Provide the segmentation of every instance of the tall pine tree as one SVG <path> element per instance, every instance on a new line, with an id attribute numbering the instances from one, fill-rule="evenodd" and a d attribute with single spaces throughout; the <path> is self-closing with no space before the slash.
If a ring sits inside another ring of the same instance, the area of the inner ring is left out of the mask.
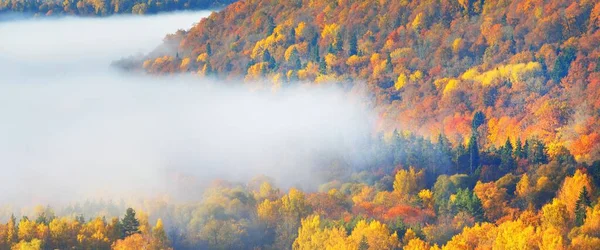
<path id="1" fill-rule="evenodd" d="M 586 213 L 587 207 L 591 207 L 591 201 L 586 187 L 584 186 L 582 190 L 576 203 L 575 218 L 576 216 L 575 220 L 576 226 L 582 226 L 584 222 L 586 217 Z"/>
<path id="2" fill-rule="evenodd" d="M 128 208 L 124 217 L 122 220 L 123 237 L 127 237 L 134 234 L 140 233 L 139 228 L 139 221 L 138 221 L 135 216 L 136 214 L 133 208 Z"/>
<path id="3" fill-rule="evenodd" d="M 470 174 L 472 174 L 474 170 L 478 168 L 479 166 L 479 151 L 477 143 L 477 137 L 475 133 L 472 133 L 471 137 L 469 141 L 468 148 L 470 158 L 469 159 Z"/>

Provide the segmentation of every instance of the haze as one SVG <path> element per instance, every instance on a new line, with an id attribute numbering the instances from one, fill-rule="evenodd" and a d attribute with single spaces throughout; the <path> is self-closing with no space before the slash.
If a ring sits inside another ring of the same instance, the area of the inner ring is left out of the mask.
<path id="1" fill-rule="evenodd" d="M 210 12 L 187 12 L 183 13 L 138 17 L 117 17 L 93 19 L 69 18 L 0 22 L 0 117 L 0 169 L 4 178 L 0 202 L 36 204 L 49 204 L 99 196 L 114 197 L 125 194 L 146 195 L 167 194 L 186 199 L 195 193 L 179 181 L 182 176 L 202 183 L 216 178 L 243 181 L 262 174 L 272 177 L 283 187 L 298 186 L 313 188 L 323 177 L 314 172 L 336 158 L 343 157 L 351 163 L 362 165 L 367 157 L 361 149 L 370 135 L 372 118 L 359 96 L 352 97 L 340 88 L 301 84 L 274 92 L 268 87 L 261 90 L 249 89 L 246 84 L 218 82 L 190 75 L 154 77 L 120 73 L 109 67 L 111 61 L 134 54 L 148 52 L 157 46 L 165 34 L 188 28 Z"/>

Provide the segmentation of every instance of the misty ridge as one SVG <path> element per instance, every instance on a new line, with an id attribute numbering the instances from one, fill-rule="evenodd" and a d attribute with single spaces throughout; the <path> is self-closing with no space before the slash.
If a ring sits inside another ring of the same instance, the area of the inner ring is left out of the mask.
<path id="1" fill-rule="evenodd" d="M 124 73 L 109 67 L 110 63 L 122 57 L 152 51 L 166 34 L 188 27 L 211 12 L 184 12 L 140 17 L 115 17 L 96 19 L 70 17 L 47 20 L 25 20 L 0 23 L 0 74 L 3 80 L 0 86 L 0 139 L 0 162 L 6 186 L 0 198 L 0 202 L 15 204 L 61 204 L 93 198 L 153 197 L 164 194 L 182 201 L 200 199 L 203 187 L 216 178 L 244 182 L 262 174 L 272 178 L 278 186 L 285 188 L 294 186 L 313 190 L 328 177 L 321 168 L 334 164 L 352 167 L 368 165 L 374 116 L 366 103 L 369 97 L 358 87 L 350 90 L 337 85 L 321 86 L 302 84 L 275 90 L 262 83 L 244 83 L 234 80 L 222 80 L 186 75 L 155 77 Z"/>

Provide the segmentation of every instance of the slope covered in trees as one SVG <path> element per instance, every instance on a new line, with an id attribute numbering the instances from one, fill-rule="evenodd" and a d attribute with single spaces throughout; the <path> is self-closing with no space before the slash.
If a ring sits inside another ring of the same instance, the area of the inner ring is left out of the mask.
<path id="1" fill-rule="evenodd" d="M 267 78 L 277 87 L 298 81 L 327 82 L 366 82 L 376 97 L 381 118 L 381 129 L 389 133 L 395 129 L 406 130 L 435 139 L 436 134 L 445 134 L 454 145 L 467 143 L 473 113 L 480 110 L 488 118 L 481 128 L 479 142 L 483 148 L 502 146 L 509 137 L 514 145 L 518 138 L 537 138 L 548 144 L 553 150 L 565 147 L 572 152 L 578 161 L 590 161 L 599 156 L 600 82 L 600 2 L 587 0 L 571 1 L 564 0 L 548 1 L 536 0 L 482 1 L 443 0 L 439 1 L 331 0 L 323 1 L 301 0 L 287 1 L 249 0 L 235 3 L 203 20 L 189 31 L 181 31 L 168 37 L 165 45 L 173 47 L 172 53 L 156 52 L 141 61 L 120 62 L 123 66 L 142 68 L 150 73 L 189 72 L 207 75 L 242 77 L 248 80 Z"/>
<path id="2" fill-rule="evenodd" d="M 205 9 L 222 7 L 235 1 L 233 0 L 188 0 L 184 1 L 174 0 L 143 1 L 139 0 L 67 0 L 63 1 L 55 0 L 0 0 L 0 14 L 5 13 L 18 13 L 33 14 L 37 16 L 71 15 L 86 16 L 104 16 L 116 14 L 152 14 L 162 12 L 188 10 Z"/>

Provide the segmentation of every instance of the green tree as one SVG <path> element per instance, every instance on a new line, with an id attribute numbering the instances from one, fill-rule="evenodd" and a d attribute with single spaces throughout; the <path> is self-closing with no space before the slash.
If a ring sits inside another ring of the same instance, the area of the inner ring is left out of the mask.
<path id="1" fill-rule="evenodd" d="M 586 187 L 584 186 L 582 190 L 576 203 L 575 218 L 575 222 L 577 226 L 581 226 L 584 222 L 586 217 L 586 209 L 591 206 L 591 201 Z"/>
<path id="2" fill-rule="evenodd" d="M 472 130 L 475 131 L 483 124 L 485 123 L 485 116 L 482 111 L 478 111 L 474 114 L 472 122 Z"/>
<path id="3" fill-rule="evenodd" d="M 452 204 L 457 212 L 466 212 L 470 214 L 478 221 L 484 221 L 484 212 L 481 201 L 476 194 L 465 188 L 466 189 L 458 189 L 457 193 L 455 194 L 455 198 Z"/>
<path id="4" fill-rule="evenodd" d="M 289 58 L 289 62 L 288 62 L 294 70 L 298 70 L 301 69 L 301 61 L 300 59 L 298 50 L 294 47 L 292 50 L 292 51 Z"/>
<path id="5" fill-rule="evenodd" d="M 470 173 L 472 174 L 474 170 L 478 168 L 480 163 L 479 162 L 479 151 L 477 143 L 477 137 L 475 133 L 472 133 L 471 137 L 468 144 L 468 149 L 470 157 L 469 160 Z"/>
<path id="6" fill-rule="evenodd" d="M 123 235 L 122 233 L 123 238 L 135 234 L 140 233 L 139 228 L 140 223 L 139 222 L 135 216 L 136 214 L 133 208 L 128 208 L 124 217 L 122 220 L 122 225 Z"/>
<path id="7" fill-rule="evenodd" d="M 516 166 L 515 161 L 513 157 L 513 147 L 510 141 L 510 138 L 507 138 L 507 139 L 504 146 L 502 147 L 501 152 L 501 161 L 500 168 L 505 171 L 510 171 Z"/>
<path id="8" fill-rule="evenodd" d="M 570 67 L 571 62 L 576 58 L 576 51 L 573 47 L 569 47 L 560 52 L 560 53 L 555 62 L 553 69 L 550 74 L 551 78 L 556 82 L 558 82 L 564 77 L 567 75 Z"/>
<path id="9" fill-rule="evenodd" d="M 516 144 L 514 152 L 514 158 L 523 158 L 523 148 L 522 143 L 519 137 L 516 141 Z"/>
<path id="10" fill-rule="evenodd" d="M 210 43 L 207 43 L 206 46 L 206 52 L 208 56 L 212 56 L 212 48 Z"/>
<path id="11" fill-rule="evenodd" d="M 348 54 L 349 56 L 356 55 L 358 51 L 357 37 L 355 33 L 352 33 L 350 36 L 348 46 Z"/>

